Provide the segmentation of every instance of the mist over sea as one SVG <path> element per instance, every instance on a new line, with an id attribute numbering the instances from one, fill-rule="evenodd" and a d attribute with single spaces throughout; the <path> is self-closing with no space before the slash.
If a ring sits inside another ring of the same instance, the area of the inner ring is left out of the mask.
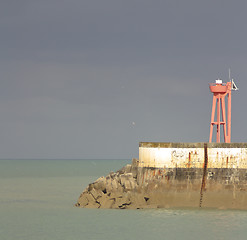
<path id="1" fill-rule="evenodd" d="M 126 164 L 131 162 L 131 160 L 44 160 L 23 160 L 0 160 L 0 240 L 7 240 L 46 240 L 68 240 L 91 239 L 95 240 L 114 239 L 122 240 L 139 239 L 143 240 L 148 239 L 226 239 L 246 239 L 247 233 L 247 211 L 238 211 L 205 209 L 150 209 L 140 210 L 84 209 L 74 207 L 78 197 L 87 185 L 103 175 L 107 175 L 111 171 L 116 171 Z"/>

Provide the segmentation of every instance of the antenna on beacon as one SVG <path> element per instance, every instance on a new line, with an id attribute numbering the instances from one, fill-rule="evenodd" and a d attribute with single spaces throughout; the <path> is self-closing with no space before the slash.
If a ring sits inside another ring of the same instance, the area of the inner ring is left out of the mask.
<path id="1" fill-rule="evenodd" d="M 232 80 L 231 77 L 231 72 L 229 67 L 229 81 L 231 81 L 231 90 L 236 90 L 234 91 L 238 90 L 239 90 L 239 89 L 235 83 L 232 77 Z"/>

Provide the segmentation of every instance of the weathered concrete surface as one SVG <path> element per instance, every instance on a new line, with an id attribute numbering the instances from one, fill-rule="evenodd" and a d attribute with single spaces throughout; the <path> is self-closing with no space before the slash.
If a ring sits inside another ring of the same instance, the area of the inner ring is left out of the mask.
<path id="1" fill-rule="evenodd" d="M 205 151 L 205 143 L 149 143 L 139 143 L 139 155 L 140 167 L 170 168 L 203 168 Z M 242 168 L 247 169 L 247 143 L 206 143 L 207 149 L 208 159 L 208 163 L 210 168 Z"/>
<path id="2" fill-rule="evenodd" d="M 75 206 L 90 208 L 110 208 L 127 209 L 150 208 L 191 207 L 213 208 L 230 209 L 247 209 L 247 169 L 244 164 L 247 160 L 242 154 L 246 154 L 245 149 L 247 144 L 230 144 L 233 149 L 225 147 L 229 144 L 215 144 L 195 143 L 189 144 L 155 143 L 140 143 L 140 148 L 150 148 L 159 151 L 167 148 L 172 153 L 174 149 L 178 150 L 183 149 L 187 154 L 188 158 L 184 155 L 176 151 L 176 155 L 166 157 L 173 164 L 164 164 L 161 168 L 159 164 L 153 167 L 147 164 L 158 162 L 152 160 L 153 155 L 148 150 L 144 158 L 140 155 L 142 161 L 135 160 L 134 158 L 131 165 L 127 165 L 115 173 L 111 172 L 108 176 L 100 178 L 86 188 L 79 198 Z M 240 155 L 234 155 L 240 148 L 242 152 Z M 197 159 L 201 164 L 195 163 Z M 228 163 L 223 162 L 228 158 Z M 143 154 L 142 149 L 139 150 Z"/>

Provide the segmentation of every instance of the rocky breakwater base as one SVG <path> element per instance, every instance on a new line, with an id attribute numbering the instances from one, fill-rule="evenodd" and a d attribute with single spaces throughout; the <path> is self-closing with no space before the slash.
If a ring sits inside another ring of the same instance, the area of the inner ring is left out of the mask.
<path id="1" fill-rule="evenodd" d="M 149 198 L 147 195 L 143 194 L 143 190 L 141 186 L 137 183 L 138 169 L 138 161 L 135 159 L 133 159 L 131 164 L 125 166 L 116 172 L 112 172 L 105 177 L 103 176 L 98 179 L 93 183 L 89 184 L 87 188 L 83 191 L 78 200 L 75 206 L 79 207 L 90 208 L 102 208 L 125 209 L 135 209 L 147 207 Z"/>
<path id="2" fill-rule="evenodd" d="M 140 143 L 139 150 L 139 160 L 133 158 L 132 162 L 116 172 L 112 172 L 105 177 L 101 177 L 87 187 L 80 196 L 75 206 L 89 208 L 137 209 L 146 208 L 208 208 L 231 209 L 247 209 L 247 143 L 233 144 L 183 143 Z"/>

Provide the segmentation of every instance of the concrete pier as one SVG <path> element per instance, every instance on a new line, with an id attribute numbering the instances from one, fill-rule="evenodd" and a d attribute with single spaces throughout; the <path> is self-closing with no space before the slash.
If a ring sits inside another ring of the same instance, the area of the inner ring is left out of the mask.
<path id="1" fill-rule="evenodd" d="M 150 142 L 141 142 L 139 145 L 139 159 L 133 159 L 132 164 L 126 166 L 115 173 L 110 173 L 108 176 L 100 178 L 86 188 L 78 200 L 76 206 L 81 207 L 114 208 L 155 208 L 160 207 L 164 208 L 177 207 L 215 208 L 228 209 L 247 209 L 247 143 L 172 143 Z"/>

